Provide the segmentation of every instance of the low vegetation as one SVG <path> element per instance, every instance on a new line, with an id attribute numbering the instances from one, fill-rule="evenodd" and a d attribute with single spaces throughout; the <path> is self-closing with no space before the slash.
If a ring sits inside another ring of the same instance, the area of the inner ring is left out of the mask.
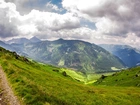
<path id="1" fill-rule="evenodd" d="M 119 72 L 117 72 L 109 76 L 107 76 L 101 75 L 103 76 L 99 79 L 98 80 L 95 84 L 101 85 L 116 86 L 131 86 L 140 87 L 140 67 L 134 67 L 136 68 L 132 68 L 127 70 L 123 70 Z"/>
<path id="2" fill-rule="evenodd" d="M 79 82 L 76 80 L 71 78 L 68 74 L 70 75 L 71 73 L 60 68 L 59 68 L 49 65 L 40 64 L 36 62 L 30 61 L 27 59 L 23 57 L 18 56 L 16 53 L 12 53 L 3 49 L 4 48 L 0 48 L 0 63 L 3 68 L 4 72 L 5 72 L 15 94 L 21 102 L 24 105 L 139 105 L 140 103 L 140 88 L 138 87 L 130 87 L 102 86 L 86 85 L 81 82 Z M 75 76 L 78 78 L 83 78 L 80 76 Z M 73 73 L 73 74 L 78 75 L 74 73 Z"/>

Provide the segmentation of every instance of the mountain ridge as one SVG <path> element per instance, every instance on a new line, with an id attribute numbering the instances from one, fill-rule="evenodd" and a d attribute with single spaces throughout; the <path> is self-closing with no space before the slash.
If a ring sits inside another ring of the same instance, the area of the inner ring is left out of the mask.
<path id="1" fill-rule="evenodd" d="M 130 47 L 132 46 L 124 45 L 115 45 L 101 44 L 103 45 L 99 45 L 114 55 L 118 57 L 124 62 L 127 67 L 134 67 L 140 65 L 140 51 L 137 49 Z"/>
<path id="2" fill-rule="evenodd" d="M 0 46 L 6 49 L 11 51 L 15 51 L 15 48 L 10 45 L 5 43 L 6 42 L 0 41 Z"/>
<path id="3" fill-rule="evenodd" d="M 5 43 L 10 44 L 18 44 L 31 43 L 31 42 L 34 43 L 42 41 L 38 38 L 34 36 L 35 37 L 33 37 L 29 39 L 22 37 L 24 38 L 16 38 L 6 41 L 5 42 Z"/>
<path id="4" fill-rule="evenodd" d="M 19 47 L 22 51 L 20 52 L 23 52 L 27 54 L 31 58 L 41 62 L 52 64 L 56 66 L 64 67 L 68 68 L 77 69 L 83 72 L 104 72 L 113 70 L 110 68 L 113 67 L 118 68 L 120 69 L 124 67 L 123 65 L 118 58 L 109 53 L 109 52 L 98 46 L 97 45 L 82 41 L 78 40 L 71 40 L 57 39 L 59 40 L 51 41 L 43 41 L 35 43 L 26 43 L 19 45 L 18 44 L 12 45 L 13 47 L 17 48 Z"/>

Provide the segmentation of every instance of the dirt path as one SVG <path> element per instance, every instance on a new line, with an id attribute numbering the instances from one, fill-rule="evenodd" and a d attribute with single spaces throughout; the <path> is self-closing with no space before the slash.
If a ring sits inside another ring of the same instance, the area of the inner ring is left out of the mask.
<path id="1" fill-rule="evenodd" d="M 6 76 L 3 70 L 2 69 L 1 65 L 0 67 L 0 105 L 20 105 L 19 101 L 17 99 L 15 95 L 14 97 L 14 94 L 9 84 L 8 83 Z"/>

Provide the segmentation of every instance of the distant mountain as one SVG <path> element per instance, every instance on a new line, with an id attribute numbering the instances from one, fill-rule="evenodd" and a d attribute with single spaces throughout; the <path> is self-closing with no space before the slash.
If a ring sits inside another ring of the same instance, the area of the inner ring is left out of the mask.
<path id="1" fill-rule="evenodd" d="M 17 45 L 19 44 L 13 44 L 12 46 L 16 48 L 19 48 L 17 49 L 22 51 L 21 52 L 25 53 L 30 57 L 35 60 L 51 64 L 62 67 L 65 67 L 79 70 L 80 71 L 87 73 L 99 72 L 103 72 L 110 71 L 115 68 L 115 69 L 118 68 L 119 69 L 124 67 L 122 63 L 121 64 L 121 60 L 111 54 L 107 51 L 100 47 L 94 44 L 91 44 L 83 41 L 75 40 L 68 40 L 58 39 L 60 40 L 52 41 L 45 41 L 34 43 L 28 43 Z"/>
<path id="2" fill-rule="evenodd" d="M 7 44 L 11 44 L 15 43 L 18 44 L 29 43 L 31 41 L 29 39 L 25 38 L 19 38 L 15 39 L 12 39 L 8 41 L 6 41 Z"/>
<path id="3" fill-rule="evenodd" d="M 33 37 L 30 39 L 24 38 L 20 38 L 12 39 L 8 41 L 5 42 L 8 44 L 20 44 L 29 43 L 33 42 L 34 43 L 42 41 L 41 40 L 34 36 L 35 37 Z"/>
<path id="4" fill-rule="evenodd" d="M 127 67 L 133 67 L 139 65 L 140 65 L 140 51 L 139 51 L 136 49 L 126 45 L 114 45 L 102 44 L 104 45 L 99 45 L 111 53 L 118 57 L 124 62 Z"/>
<path id="5" fill-rule="evenodd" d="M 15 51 L 15 47 L 14 49 L 11 45 L 5 43 L 2 41 L 0 41 L 0 46 L 6 49 L 11 51 Z"/>
<path id="6" fill-rule="evenodd" d="M 40 42 L 41 40 L 36 37 L 33 37 L 29 40 L 34 43 L 36 42 Z"/>

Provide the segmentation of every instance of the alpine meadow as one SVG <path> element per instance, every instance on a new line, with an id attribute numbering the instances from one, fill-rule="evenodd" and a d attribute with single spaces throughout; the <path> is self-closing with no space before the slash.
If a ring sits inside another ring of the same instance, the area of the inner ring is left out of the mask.
<path id="1" fill-rule="evenodd" d="M 70 77 L 67 73 L 67 69 L 63 70 L 62 68 L 55 67 L 50 65 L 42 64 L 38 63 L 34 61 L 31 61 L 24 57 L 18 56 L 16 53 L 10 52 L 2 48 L 0 48 L 0 62 L 3 69 L 13 90 L 15 95 L 17 96 L 20 101 L 20 105 L 50 105 L 48 104 L 55 105 L 57 104 L 62 105 L 95 105 L 99 105 L 106 104 L 110 105 L 115 104 L 115 105 L 124 104 L 133 105 L 131 104 L 139 105 L 140 101 L 139 99 L 140 97 L 139 92 L 140 94 L 140 87 L 139 89 L 140 83 L 140 76 L 139 78 L 140 69 L 139 67 L 135 68 L 135 69 L 123 71 L 119 73 L 111 74 L 115 76 L 110 76 L 106 77 L 104 81 L 99 79 L 95 84 L 93 84 L 85 85 L 81 80 L 81 83 L 79 78 L 79 80 L 74 78 L 75 75 L 70 75 Z M 80 74 L 82 79 L 82 75 L 84 79 L 84 74 Z M 122 80 L 122 76 L 124 76 L 124 80 Z M 118 78 L 118 81 L 116 81 L 116 78 Z M 116 83 L 118 85 L 115 85 L 115 81 Z M 135 83 L 132 82 L 134 81 Z"/>

